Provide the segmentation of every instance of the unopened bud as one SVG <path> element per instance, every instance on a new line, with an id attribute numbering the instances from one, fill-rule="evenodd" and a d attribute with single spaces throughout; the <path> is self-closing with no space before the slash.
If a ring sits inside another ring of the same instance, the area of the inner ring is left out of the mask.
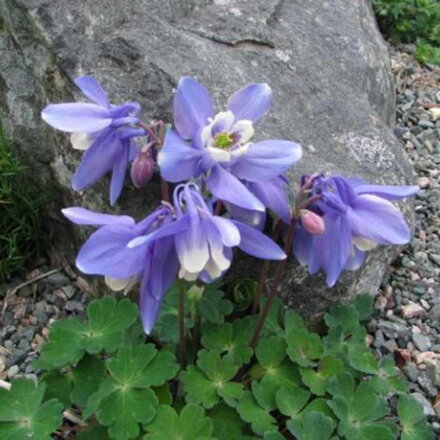
<path id="1" fill-rule="evenodd" d="M 142 188 L 146 186 L 151 179 L 153 175 L 154 169 L 154 162 L 151 151 L 150 147 L 143 147 L 137 154 L 132 164 L 131 171 L 131 178 L 133 183 L 136 188 Z"/>
<path id="2" fill-rule="evenodd" d="M 300 217 L 302 226 L 306 229 L 309 233 L 317 235 L 323 233 L 325 229 L 325 225 L 322 217 L 311 211 L 304 209 L 300 210 Z"/>

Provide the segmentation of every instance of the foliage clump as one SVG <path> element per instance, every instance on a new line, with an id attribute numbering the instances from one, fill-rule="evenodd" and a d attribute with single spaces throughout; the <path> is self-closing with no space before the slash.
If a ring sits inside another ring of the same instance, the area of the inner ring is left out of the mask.
<path id="1" fill-rule="evenodd" d="M 376 14 L 379 26 L 382 32 L 394 42 L 413 43 L 417 43 L 416 57 L 420 62 L 440 65 L 440 3 L 436 0 L 372 0 L 372 4 Z"/>
<path id="2" fill-rule="evenodd" d="M 43 201 L 43 197 L 35 197 L 27 179 L 22 178 L 25 168 L 19 163 L 18 158 L 14 155 L 10 145 L 5 137 L 0 123 L 0 206 L 1 210 L 0 221 L 0 282 L 7 281 L 11 275 L 21 270 L 25 264 L 38 255 L 39 249 L 39 233 L 41 229 L 40 218 Z"/>
<path id="3" fill-rule="evenodd" d="M 164 327 L 177 328 L 178 295 L 175 284 L 168 293 L 155 332 L 151 337 L 143 333 L 136 305 L 126 298 L 119 301 L 110 296 L 90 303 L 85 322 L 72 318 L 53 324 L 37 365 L 43 370 L 39 385 L 25 379 L 15 379 L 10 391 L 0 390 L 0 436 L 7 440 L 20 440 L 25 435 L 36 440 L 48 439 L 51 431 L 60 429 L 63 409 L 72 412 L 84 422 L 74 427 L 78 439 L 153 440 L 165 439 L 204 440 L 298 439 L 303 440 L 367 440 L 432 440 L 433 436 L 420 404 L 407 394 L 407 386 L 392 358 L 386 357 L 378 361 L 365 343 L 367 333 L 364 324 L 373 309 L 369 296 L 360 296 L 353 304 L 333 307 L 325 316 L 327 332 L 324 336 L 309 331 L 300 316 L 291 310 L 286 311 L 276 298 L 254 351 L 248 344 L 257 322 L 257 315 L 243 315 L 241 302 L 234 308 L 234 296 L 227 299 L 218 285 L 185 295 L 186 323 L 186 364 L 177 364 L 179 346 L 173 333 L 164 331 Z M 220 304 L 215 313 L 211 309 Z"/>

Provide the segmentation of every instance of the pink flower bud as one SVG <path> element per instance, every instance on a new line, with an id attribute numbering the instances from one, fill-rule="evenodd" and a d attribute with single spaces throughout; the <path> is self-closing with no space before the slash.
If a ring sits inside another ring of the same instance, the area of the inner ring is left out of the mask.
<path id="1" fill-rule="evenodd" d="M 146 186 L 151 179 L 153 175 L 154 167 L 154 161 L 152 155 L 151 150 L 148 146 L 141 149 L 137 154 L 132 164 L 131 171 L 131 178 L 133 183 L 136 188 L 142 188 Z"/>
<path id="2" fill-rule="evenodd" d="M 304 209 L 300 210 L 300 217 L 302 225 L 309 233 L 317 235 L 323 233 L 325 229 L 325 225 L 322 217 L 311 211 Z"/>

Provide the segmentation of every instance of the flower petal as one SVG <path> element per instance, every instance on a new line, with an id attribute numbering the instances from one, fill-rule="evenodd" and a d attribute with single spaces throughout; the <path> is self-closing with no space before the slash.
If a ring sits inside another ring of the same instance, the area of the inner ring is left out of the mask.
<path id="1" fill-rule="evenodd" d="M 351 239 L 351 232 L 347 218 L 343 215 L 335 215 L 328 213 L 324 215 L 325 229 L 323 234 L 313 236 L 313 248 L 309 260 L 309 268 L 315 269 L 319 266 L 325 271 L 327 284 L 330 288 L 335 284 L 347 262 L 352 248 Z M 317 261 L 314 264 L 313 260 Z"/>
<path id="2" fill-rule="evenodd" d="M 191 223 L 189 228 L 175 237 L 176 250 L 181 265 L 187 272 L 194 273 L 202 271 L 209 259 L 209 251 L 207 239 L 207 223 L 197 216 L 191 218 Z"/>
<path id="3" fill-rule="evenodd" d="M 212 194 L 217 198 L 247 209 L 260 211 L 264 211 L 265 209 L 264 205 L 235 177 L 221 166 L 217 164 L 212 170 L 207 182 L 209 188 Z"/>
<path id="4" fill-rule="evenodd" d="M 75 79 L 75 83 L 87 97 L 96 103 L 100 105 L 109 109 L 110 105 L 106 94 L 101 85 L 95 78 L 88 76 L 83 76 Z"/>
<path id="5" fill-rule="evenodd" d="M 288 182 L 282 175 L 276 178 L 265 182 L 249 182 L 248 187 L 251 192 L 258 197 L 258 198 L 266 207 L 270 209 L 287 224 L 289 224 L 291 219 L 290 209 L 286 189 Z"/>
<path id="6" fill-rule="evenodd" d="M 90 187 L 105 175 L 109 171 L 113 168 L 114 164 L 122 145 L 117 135 L 109 129 L 101 132 L 97 137 L 91 146 L 86 152 L 79 167 L 74 175 L 72 179 L 72 187 L 77 191 Z"/>
<path id="7" fill-rule="evenodd" d="M 110 205 L 113 206 L 116 202 L 120 195 L 123 187 L 126 170 L 128 162 L 129 146 L 126 144 L 119 152 L 115 158 L 115 162 L 112 170 L 112 174 L 110 186 Z"/>
<path id="8" fill-rule="evenodd" d="M 363 184 L 355 187 L 354 189 L 357 194 L 369 194 L 377 196 L 389 200 L 398 200 L 413 195 L 421 189 L 417 186 L 381 185 L 373 185 Z"/>
<path id="9" fill-rule="evenodd" d="M 267 84 L 257 83 L 251 83 L 234 93 L 228 100 L 228 109 L 234 113 L 235 119 L 236 121 L 241 120 L 250 120 L 254 122 L 258 120 L 267 114 L 271 108 L 273 97 L 272 90 Z"/>
<path id="10" fill-rule="evenodd" d="M 245 252 L 255 257 L 263 259 L 274 260 L 282 260 L 286 258 L 286 254 L 284 252 L 274 241 L 258 230 L 241 222 L 233 221 L 239 230 L 240 232 L 241 240 L 238 247 Z"/>
<path id="11" fill-rule="evenodd" d="M 231 221 L 225 218 L 218 216 L 212 216 L 211 220 L 217 229 L 220 235 L 221 240 L 224 245 L 228 247 L 233 247 L 239 244 L 241 239 L 239 231 L 235 224 Z"/>
<path id="12" fill-rule="evenodd" d="M 199 175 L 204 171 L 200 166 L 200 160 L 204 154 L 203 151 L 192 147 L 180 137 L 176 131 L 171 130 L 167 133 L 163 147 L 158 156 L 158 164 L 160 168 L 162 177 L 168 181 L 173 182 L 179 182 Z"/>
<path id="13" fill-rule="evenodd" d="M 266 212 L 245 209 L 237 206 L 228 202 L 224 202 L 224 205 L 228 213 L 233 219 L 237 220 L 262 231 L 264 228 L 266 221 Z"/>
<path id="14" fill-rule="evenodd" d="M 354 254 L 350 255 L 344 267 L 344 270 L 349 270 L 354 271 L 360 268 L 364 262 L 365 260 L 366 253 L 365 252 L 360 250 L 355 247 L 354 250 Z"/>
<path id="15" fill-rule="evenodd" d="M 189 140 L 193 138 L 199 130 L 209 123 L 209 118 L 213 118 L 213 105 L 210 94 L 207 89 L 194 79 L 189 77 L 182 77 L 179 81 L 176 93 L 174 99 L 174 121 L 176 129 L 182 138 Z"/>
<path id="16" fill-rule="evenodd" d="M 297 222 L 295 228 L 295 232 L 293 246 L 293 253 L 296 258 L 301 265 L 308 265 L 311 253 L 313 249 L 313 236 L 301 226 Z"/>
<path id="17" fill-rule="evenodd" d="M 144 270 L 147 246 L 141 246 L 134 248 L 127 248 L 128 242 L 134 238 L 135 234 L 131 227 L 119 225 L 115 226 L 105 226 L 93 233 L 80 250 L 76 262 L 78 269 L 87 274 L 92 274 L 103 275 L 114 278 L 126 278 L 140 273 Z"/>
<path id="18" fill-rule="evenodd" d="M 302 154 L 302 149 L 300 145 L 293 142 L 280 140 L 269 140 L 250 145 L 246 153 L 240 156 L 231 168 L 232 173 L 239 178 L 247 180 L 251 182 L 269 180 L 277 177 L 285 172 L 301 158 Z"/>
<path id="19" fill-rule="evenodd" d="M 357 197 L 355 205 L 347 211 L 347 214 L 353 235 L 365 238 L 381 244 L 404 244 L 409 242 L 410 238 L 410 230 L 402 214 L 398 208 L 388 201 L 374 195 L 368 195 L 364 194 Z"/>
<path id="20" fill-rule="evenodd" d="M 109 115 L 108 110 L 99 105 L 88 103 L 66 103 L 62 104 L 49 104 L 42 112 L 41 116 L 44 121 L 56 129 L 69 132 L 97 132 L 109 126 L 113 120 Z"/>
<path id="21" fill-rule="evenodd" d="M 129 227 L 133 227 L 135 223 L 134 219 L 128 216 L 124 215 L 114 215 L 98 213 L 91 211 L 81 207 L 72 207 L 63 209 L 62 210 L 63 215 L 72 222 L 79 225 L 103 226 L 106 225 L 121 225 Z"/>

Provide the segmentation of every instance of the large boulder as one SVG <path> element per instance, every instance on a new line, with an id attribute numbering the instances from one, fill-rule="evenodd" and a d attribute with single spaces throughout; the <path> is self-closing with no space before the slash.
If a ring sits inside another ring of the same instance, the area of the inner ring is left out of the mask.
<path id="1" fill-rule="evenodd" d="M 170 121 L 173 89 L 181 75 L 195 76 L 212 90 L 220 106 L 233 91 L 250 81 L 269 82 L 275 94 L 273 111 L 258 125 L 256 138 L 283 138 L 299 141 L 304 147 L 304 157 L 292 176 L 317 171 L 337 172 L 359 176 L 376 183 L 407 184 L 412 183 L 412 171 L 392 130 L 394 119 L 394 91 L 386 46 L 377 28 L 368 0 L 212 0 L 58 0 L 0 0 L 0 115 L 7 134 L 25 161 L 31 165 L 33 183 L 39 188 L 56 194 L 51 215 L 53 242 L 60 246 L 70 242 L 62 232 L 67 226 L 58 215 L 60 207 L 75 204 L 109 212 L 107 181 L 79 194 L 70 189 L 70 179 L 80 160 L 80 154 L 70 148 L 67 136 L 44 125 L 40 119 L 40 110 L 46 103 L 71 100 L 77 94 L 72 79 L 82 74 L 92 74 L 102 81 L 113 102 L 138 100 L 142 103 L 144 120 L 160 118 Z M 283 290 L 286 300 L 313 320 L 321 315 L 335 299 L 347 299 L 360 292 L 376 291 L 395 249 L 381 248 L 371 254 L 362 269 L 355 273 L 346 273 L 334 289 L 327 289 L 321 276 L 309 277 L 305 269 L 290 265 Z M 118 209 L 140 217 L 159 200 L 158 184 L 153 184 L 138 192 L 127 182 Z M 75 228 L 76 239 L 82 240 L 80 228 Z"/>

